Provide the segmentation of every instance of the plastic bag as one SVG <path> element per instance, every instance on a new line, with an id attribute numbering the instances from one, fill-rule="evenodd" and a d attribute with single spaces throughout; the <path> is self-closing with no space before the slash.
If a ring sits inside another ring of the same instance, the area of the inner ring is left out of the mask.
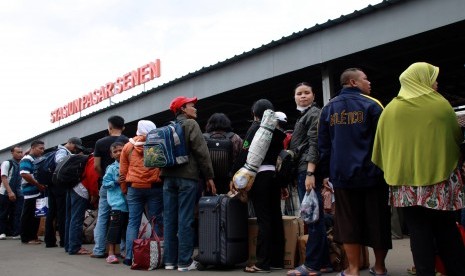
<path id="1" fill-rule="evenodd" d="M 316 193 L 314 189 L 313 188 L 310 192 L 306 192 L 306 193 L 302 201 L 300 209 L 300 216 L 306 224 L 313 223 L 319 220 L 319 209 L 318 198 Z"/>
<path id="2" fill-rule="evenodd" d="M 48 198 L 47 196 L 45 197 L 41 197 L 36 199 L 35 210 L 35 217 L 44 217 L 47 215 L 48 211 Z"/>

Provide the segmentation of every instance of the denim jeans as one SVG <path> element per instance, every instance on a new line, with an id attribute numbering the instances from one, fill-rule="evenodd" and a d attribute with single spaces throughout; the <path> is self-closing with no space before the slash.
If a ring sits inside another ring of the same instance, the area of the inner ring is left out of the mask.
<path id="1" fill-rule="evenodd" d="M 163 222 L 163 189 L 161 185 L 150 188 L 142 189 L 128 187 L 127 198 L 129 214 L 129 218 L 126 235 L 126 259 L 132 259 L 133 254 L 132 249 L 134 239 L 137 239 L 141 222 L 142 214 L 147 205 L 147 217 L 149 220 L 154 217 L 156 222 L 155 230 L 158 236 L 163 236 L 162 224 Z"/>
<path id="2" fill-rule="evenodd" d="M 20 235 L 20 221 L 24 198 L 23 196 L 17 196 L 15 201 L 13 202 L 9 200 L 8 195 L 0 195 L 0 234 L 4 234 L 14 236 Z"/>
<path id="3" fill-rule="evenodd" d="M 8 223 L 9 219 L 9 215 L 11 207 L 11 202 L 8 197 L 8 195 L 1 195 L 0 193 L 0 234 L 7 234 L 9 226 Z"/>
<path id="4" fill-rule="evenodd" d="M 94 229 L 94 238 L 95 244 L 93 250 L 93 255 L 104 255 L 106 250 L 106 237 L 109 219 L 110 211 L 111 209 L 107 201 L 107 189 L 102 186 L 100 189 L 99 193 L 98 216 L 96 225 Z"/>
<path id="5" fill-rule="evenodd" d="M 309 238 L 306 247 L 306 254 L 305 265 L 310 268 L 315 270 L 319 270 L 325 268 L 332 267 L 329 257 L 329 244 L 327 238 L 325 221 L 324 216 L 323 201 L 321 192 L 322 186 L 322 179 L 316 177 L 315 181 L 316 183 L 315 191 L 318 197 L 319 211 L 319 220 L 315 222 L 308 225 L 308 230 Z M 305 191 L 305 187 L 306 172 L 300 172 L 298 175 L 299 199 L 300 197 L 300 187 L 303 187 Z M 302 196 L 302 200 L 305 193 L 304 192 Z"/>
<path id="6" fill-rule="evenodd" d="M 86 210 L 88 206 L 88 200 L 80 196 L 72 189 L 67 191 L 66 202 L 66 212 L 65 235 L 65 240 L 64 244 L 66 252 L 71 255 L 76 254 L 80 249 L 82 245 L 83 235 L 83 223 Z"/>
<path id="7" fill-rule="evenodd" d="M 190 265 L 192 261 L 192 256 L 194 248 L 194 211 L 195 207 L 198 181 L 190 179 L 175 177 L 165 177 L 163 189 L 164 217 L 164 225 L 165 229 L 164 236 L 164 252 L 165 264 L 172 265 L 176 265 L 179 267 L 185 267 Z"/>

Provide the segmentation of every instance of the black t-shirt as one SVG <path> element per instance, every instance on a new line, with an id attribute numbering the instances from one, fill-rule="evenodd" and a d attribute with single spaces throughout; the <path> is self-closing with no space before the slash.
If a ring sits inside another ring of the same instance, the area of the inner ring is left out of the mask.
<path id="1" fill-rule="evenodd" d="M 121 135 L 119 136 L 108 136 L 97 140 L 96 145 L 95 143 L 94 157 L 100 157 L 101 159 L 101 163 L 102 173 L 104 174 L 106 170 L 107 166 L 114 162 L 113 158 L 111 157 L 110 148 L 111 144 L 115 142 L 121 142 L 125 144 L 130 140 L 125 135 Z"/>

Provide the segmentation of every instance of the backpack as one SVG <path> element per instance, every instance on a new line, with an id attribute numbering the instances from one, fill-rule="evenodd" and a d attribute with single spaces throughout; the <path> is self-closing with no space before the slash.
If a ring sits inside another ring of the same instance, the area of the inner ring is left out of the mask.
<path id="1" fill-rule="evenodd" d="M 183 164 L 188 162 L 188 150 L 185 141 L 184 131 L 180 122 L 171 122 L 169 125 L 152 130 L 147 134 L 144 149 L 144 155 L 143 153 L 144 166 L 149 168 L 158 167 L 156 168 L 172 167 Z"/>
<path id="2" fill-rule="evenodd" d="M 38 158 L 33 161 L 33 175 L 36 180 L 41 184 L 47 186 L 53 185 L 52 177 L 56 167 L 55 156 L 57 151 L 55 150 L 50 152 L 49 152 Z"/>
<path id="3" fill-rule="evenodd" d="M 204 133 L 203 135 L 206 141 L 212 163 L 215 178 L 228 178 L 229 174 L 233 161 L 233 157 L 232 153 L 233 149 L 233 144 L 231 140 L 235 133 L 231 132 L 228 132 L 223 134 L 219 133 L 212 134 L 208 133 Z"/>
<path id="4" fill-rule="evenodd" d="M 84 170 L 89 157 L 88 155 L 74 154 L 76 155 L 68 155 L 63 158 L 57 165 L 55 170 L 53 174 L 53 183 L 58 186 L 69 189 L 74 187 L 81 181 Z"/>

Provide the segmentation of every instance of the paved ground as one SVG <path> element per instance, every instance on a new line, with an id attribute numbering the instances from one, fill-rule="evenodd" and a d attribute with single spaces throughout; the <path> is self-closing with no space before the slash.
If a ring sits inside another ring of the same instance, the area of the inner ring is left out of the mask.
<path id="1" fill-rule="evenodd" d="M 62 248 L 45 248 L 44 245 L 24 245 L 16 240 L 5 240 L 0 242 L 0 276 L 96 276 L 103 275 L 108 276 L 147 275 L 153 273 L 157 275 L 174 275 L 182 272 L 159 270 L 146 272 L 130 270 L 127 266 L 121 264 L 113 265 L 107 264 L 104 259 L 94 259 L 87 256 L 70 256 L 66 254 Z M 391 276 L 400 276 L 407 275 L 406 268 L 412 265 L 412 259 L 409 247 L 409 239 L 393 240 L 393 250 L 390 251 L 387 258 L 387 267 Z M 238 269 L 230 271 L 194 271 L 185 273 L 192 273 L 196 275 L 245 275 L 238 266 Z M 281 271 L 273 271 L 271 275 L 285 275 L 285 270 Z M 361 276 L 368 276 L 369 274 L 367 270 L 361 272 Z M 374 259 L 371 249 L 370 252 L 371 265 Z M 325 274 L 331 276 L 338 274 L 336 273 Z M 86 248 L 91 249 L 91 245 L 85 245 Z"/>

